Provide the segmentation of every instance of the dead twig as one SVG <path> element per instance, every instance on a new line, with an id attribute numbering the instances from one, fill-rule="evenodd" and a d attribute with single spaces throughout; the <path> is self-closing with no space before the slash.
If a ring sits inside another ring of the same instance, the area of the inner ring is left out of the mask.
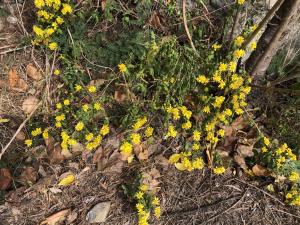
<path id="1" fill-rule="evenodd" d="M 232 209 L 237 205 L 238 205 L 240 201 L 244 198 L 247 192 L 247 189 L 243 194 L 237 201 L 224 211 L 216 213 L 215 215 L 211 217 L 207 220 L 201 223 L 200 225 L 202 225 L 214 220 L 220 216 L 228 212 Z"/>
<path id="2" fill-rule="evenodd" d="M 17 130 L 10 140 L 7 144 L 1 151 L 0 155 L 0 159 L 1 159 L 3 155 L 8 148 L 14 140 L 19 133 L 30 119 L 42 103 L 43 101 L 41 100 L 34 108 L 32 111 L 22 123 Z"/>
<path id="3" fill-rule="evenodd" d="M 282 201 L 272 195 L 265 191 L 260 188 L 257 187 L 249 183 L 243 181 L 239 179 L 235 178 L 234 180 L 238 181 L 239 182 L 249 186 L 259 191 L 268 196 L 282 205 L 285 205 Z"/>
<path id="4" fill-rule="evenodd" d="M 189 40 L 191 46 L 193 50 L 197 53 L 197 51 L 192 40 L 191 33 L 190 35 L 189 29 L 187 24 L 186 11 L 186 0 L 183 0 L 182 3 L 182 8 L 183 18 L 184 28 Z"/>

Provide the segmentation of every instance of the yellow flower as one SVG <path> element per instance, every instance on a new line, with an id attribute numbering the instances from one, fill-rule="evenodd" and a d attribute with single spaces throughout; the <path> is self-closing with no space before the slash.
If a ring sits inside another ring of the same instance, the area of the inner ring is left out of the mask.
<path id="1" fill-rule="evenodd" d="M 144 184 L 142 184 L 139 188 L 141 191 L 146 192 L 148 190 L 148 186 Z"/>
<path id="2" fill-rule="evenodd" d="M 85 135 L 85 138 L 87 141 L 91 141 L 92 140 L 94 136 L 93 133 L 90 133 Z"/>
<path id="3" fill-rule="evenodd" d="M 55 117 L 55 120 L 58 122 L 66 120 L 65 119 L 65 115 L 63 114 L 60 115 Z"/>
<path id="4" fill-rule="evenodd" d="M 221 174 L 225 172 L 225 168 L 222 166 L 218 166 L 220 167 L 215 167 L 213 170 L 214 173 L 217 174 Z"/>
<path id="5" fill-rule="evenodd" d="M 294 171 L 290 174 L 289 179 L 291 182 L 297 182 L 299 179 L 299 174 L 296 172 Z"/>
<path id="6" fill-rule="evenodd" d="M 89 105 L 88 104 L 84 104 L 82 107 L 83 111 L 86 112 L 89 110 Z"/>
<path id="7" fill-rule="evenodd" d="M 198 151 L 200 148 L 199 144 L 195 143 L 192 145 L 192 149 L 196 151 Z"/>
<path id="8" fill-rule="evenodd" d="M 193 140 L 196 141 L 200 141 L 201 135 L 201 133 L 197 130 L 196 129 L 193 133 Z"/>
<path id="9" fill-rule="evenodd" d="M 45 4 L 44 0 L 35 0 L 34 3 L 36 8 L 40 9 L 45 6 Z"/>
<path id="10" fill-rule="evenodd" d="M 55 125 L 56 128 L 61 128 L 62 126 L 61 122 L 56 122 Z"/>
<path id="11" fill-rule="evenodd" d="M 63 103 L 65 103 L 63 104 L 67 106 L 70 105 L 70 101 L 67 99 L 66 100 L 65 99 Z"/>
<path id="12" fill-rule="evenodd" d="M 268 150 L 265 146 L 261 148 L 262 153 L 266 153 Z"/>
<path id="13" fill-rule="evenodd" d="M 143 118 L 138 119 L 136 123 L 132 126 L 133 130 L 136 131 L 138 130 L 147 123 L 147 117 L 143 117 Z"/>
<path id="14" fill-rule="evenodd" d="M 171 155 L 169 159 L 169 163 L 173 164 L 178 162 L 181 157 L 181 155 L 179 154 L 174 154 L 172 155 Z"/>
<path id="15" fill-rule="evenodd" d="M 109 125 L 105 124 L 104 124 L 101 129 L 100 132 L 100 134 L 104 136 L 108 134 L 110 130 Z"/>
<path id="16" fill-rule="evenodd" d="M 239 5 L 243 5 L 245 1 L 246 0 L 237 0 L 237 2 Z"/>
<path id="17" fill-rule="evenodd" d="M 268 147 L 270 144 L 270 140 L 266 137 L 263 138 L 264 144 Z"/>
<path id="18" fill-rule="evenodd" d="M 125 64 L 123 63 L 121 64 L 119 64 L 118 67 L 120 72 L 125 73 L 127 70 L 127 68 Z"/>
<path id="19" fill-rule="evenodd" d="M 209 106 L 205 106 L 202 111 L 205 113 L 208 113 L 206 114 L 210 113 L 210 107 Z"/>
<path id="20" fill-rule="evenodd" d="M 219 50 L 222 46 L 223 45 L 216 44 L 216 43 L 212 45 L 212 47 L 214 50 L 215 51 Z"/>
<path id="21" fill-rule="evenodd" d="M 178 108 L 172 108 L 171 112 L 173 116 L 173 119 L 176 120 L 180 119 L 180 112 Z"/>
<path id="22" fill-rule="evenodd" d="M 42 129 L 40 128 L 36 128 L 35 130 L 31 131 L 31 135 L 34 137 L 40 135 L 42 133 Z"/>
<path id="23" fill-rule="evenodd" d="M 63 4 L 62 3 L 63 7 L 61 10 L 62 14 L 64 15 L 72 13 L 72 11 L 73 11 L 71 6 L 68 4 Z"/>
<path id="24" fill-rule="evenodd" d="M 59 25 L 63 23 L 64 23 L 63 17 L 62 19 L 59 15 L 56 19 L 56 21 Z"/>
<path id="25" fill-rule="evenodd" d="M 136 204 L 136 208 L 138 212 L 139 215 L 142 211 L 143 213 L 144 207 L 144 205 L 140 203 L 138 203 Z"/>
<path id="26" fill-rule="evenodd" d="M 45 129 L 43 133 L 42 134 L 43 138 L 46 139 L 49 137 L 48 129 Z"/>
<path id="27" fill-rule="evenodd" d="M 225 133 L 224 129 L 219 129 L 221 130 L 218 130 L 217 134 L 221 137 L 224 137 Z"/>
<path id="28" fill-rule="evenodd" d="M 77 84 L 75 87 L 75 91 L 77 92 L 81 90 L 82 90 L 82 86 Z"/>
<path id="29" fill-rule="evenodd" d="M 135 196 L 137 199 L 142 199 L 144 194 L 144 193 L 140 191 L 136 193 Z"/>
<path id="30" fill-rule="evenodd" d="M 198 158 L 192 162 L 192 165 L 193 169 L 203 169 L 204 167 L 204 163 L 202 159 L 203 158 Z"/>
<path id="31" fill-rule="evenodd" d="M 134 133 L 133 132 L 130 136 L 131 139 L 133 144 L 138 145 L 136 144 L 140 144 L 141 138 L 140 134 Z"/>
<path id="32" fill-rule="evenodd" d="M 186 121 L 188 122 L 182 124 L 182 128 L 186 130 L 189 130 L 192 126 L 191 122 L 190 121 Z"/>
<path id="33" fill-rule="evenodd" d="M 75 127 L 76 132 L 77 131 L 79 131 L 83 130 L 84 126 L 84 123 L 82 122 L 78 122 Z"/>
<path id="34" fill-rule="evenodd" d="M 149 127 L 146 128 L 145 133 L 146 138 L 147 137 L 151 137 L 153 133 L 154 129 L 153 128 L 149 126 Z"/>
<path id="35" fill-rule="evenodd" d="M 48 46 L 50 50 L 54 50 L 53 51 L 57 49 L 58 46 L 56 42 L 51 42 Z"/>
<path id="36" fill-rule="evenodd" d="M 237 67 L 237 63 L 233 61 L 229 63 L 229 68 L 228 68 L 230 72 L 235 72 Z"/>
<path id="37" fill-rule="evenodd" d="M 187 119 L 190 119 L 192 115 L 192 112 L 189 110 L 184 106 L 180 107 L 179 107 L 183 116 Z"/>
<path id="38" fill-rule="evenodd" d="M 120 147 L 121 154 L 122 153 L 126 155 L 129 156 L 132 154 L 133 149 L 132 145 L 128 142 L 124 142 Z"/>
<path id="39" fill-rule="evenodd" d="M 97 89 L 96 88 L 96 87 L 92 85 L 88 87 L 88 91 L 91 93 L 95 93 Z"/>
<path id="40" fill-rule="evenodd" d="M 94 103 L 94 109 L 98 111 L 101 109 L 101 104 L 99 103 Z"/>
<path id="41" fill-rule="evenodd" d="M 161 214 L 161 210 L 160 206 L 156 207 L 155 206 L 154 213 L 154 214 L 156 218 L 160 218 Z"/>
<path id="42" fill-rule="evenodd" d="M 257 43 L 256 42 L 252 42 L 250 45 L 250 50 L 252 51 L 256 49 L 257 47 Z"/>
<path id="43" fill-rule="evenodd" d="M 243 44 L 245 40 L 244 37 L 240 36 L 238 36 L 235 40 L 234 42 L 236 46 L 237 45 L 239 47 Z"/>
<path id="44" fill-rule="evenodd" d="M 257 25 L 255 23 L 254 25 L 250 27 L 250 31 L 252 32 L 256 30 L 257 29 Z"/>
<path id="45" fill-rule="evenodd" d="M 175 138 L 177 134 L 177 132 L 174 127 L 175 126 L 171 125 L 168 127 L 167 137 L 171 137 Z"/>
<path id="46" fill-rule="evenodd" d="M 159 199 L 156 197 L 154 197 L 152 201 L 152 205 L 156 205 L 155 206 L 159 205 Z"/>
<path id="47" fill-rule="evenodd" d="M 208 77 L 207 79 L 205 75 L 200 75 L 196 78 L 197 82 L 198 82 L 205 85 L 205 83 L 206 85 L 209 81 Z"/>
<path id="48" fill-rule="evenodd" d="M 32 146 L 33 142 L 31 139 L 27 139 L 27 141 L 26 139 L 24 143 L 26 144 L 27 148 L 28 147 Z"/>
<path id="49" fill-rule="evenodd" d="M 286 195 L 286 199 L 290 199 L 294 197 L 293 196 L 291 193 L 287 193 Z"/>
<path id="50" fill-rule="evenodd" d="M 60 70 L 56 69 L 54 71 L 54 75 L 60 75 Z"/>
<path id="51" fill-rule="evenodd" d="M 222 72 L 226 71 L 227 69 L 227 64 L 223 63 L 222 62 L 219 66 L 219 71 Z"/>
<path id="52" fill-rule="evenodd" d="M 215 100 L 213 104 L 214 107 L 216 108 L 220 108 L 225 99 L 225 97 L 223 96 L 217 96 L 216 95 Z"/>
<path id="53" fill-rule="evenodd" d="M 41 37 L 44 36 L 44 31 L 39 27 L 35 25 L 33 26 L 33 30 L 36 35 Z"/>
<path id="54" fill-rule="evenodd" d="M 226 109 L 224 112 L 226 116 L 232 116 L 232 110 L 230 109 Z"/>
<path id="55" fill-rule="evenodd" d="M 237 59 L 241 58 L 241 57 L 245 56 L 245 50 L 241 49 L 238 49 L 234 51 L 233 56 Z"/>
<path id="56" fill-rule="evenodd" d="M 57 109 L 61 109 L 62 108 L 62 104 L 61 103 L 57 103 L 56 106 Z"/>

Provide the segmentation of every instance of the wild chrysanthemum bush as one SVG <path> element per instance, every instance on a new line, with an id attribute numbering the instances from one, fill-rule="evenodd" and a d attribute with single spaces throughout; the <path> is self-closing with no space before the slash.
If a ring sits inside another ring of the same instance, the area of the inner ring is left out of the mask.
<path id="1" fill-rule="evenodd" d="M 102 105 L 101 99 L 98 99 L 97 94 L 97 88 L 92 85 L 84 87 L 84 86 L 77 84 L 75 87 L 75 92 L 67 94 L 64 99 L 63 99 L 55 105 L 53 122 L 51 127 L 48 127 L 43 130 L 41 127 L 33 128 L 31 132 L 31 139 L 27 139 L 25 143 L 28 147 L 42 139 L 47 139 L 49 134 L 55 137 L 59 137 L 62 153 L 66 153 L 71 149 L 78 144 L 84 145 L 85 149 L 92 151 L 101 144 L 102 140 L 110 131 L 108 118 L 106 116 L 105 110 Z"/>
<path id="2" fill-rule="evenodd" d="M 47 48 L 51 50 L 55 50 L 59 47 L 56 40 L 63 31 L 62 27 L 63 27 L 68 17 L 73 11 L 73 7 L 70 1 L 62 0 L 35 0 L 34 3 L 37 10 L 37 24 L 33 26 L 33 31 L 35 36 L 33 40 L 32 39 L 32 44 L 36 45 L 40 45 L 47 46 Z"/>

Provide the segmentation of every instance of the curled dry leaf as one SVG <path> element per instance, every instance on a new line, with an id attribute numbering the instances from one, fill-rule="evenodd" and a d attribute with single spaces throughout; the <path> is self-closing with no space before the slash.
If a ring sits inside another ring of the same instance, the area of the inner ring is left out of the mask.
<path id="1" fill-rule="evenodd" d="M 134 152 L 137 157 L 140 161 L 145 160 L 147 160 L 149 156 L 147 147 L 145 143 L 140 143 L 142 144 L 136 145 L 134 147 Z"/>
<path id="2" fill-rule="evenodd" d="M 237 118 L 232 122 L 230 126 L 224 126 L 223 128 L 225 132 L 225 136 L 235 136 L 236 131 L 245 129 L 249 124 L 249 122 L 248 118 L 241 116 Z"/>
<path id="3" fill-rule="evenodd" d="M 70 172 L 62 174 L 60 178 L 60 183 L 59 181 L 58 185 L 63 186 L 67 186 L 71 184 L 75 181 L 75 176 L 71 173 Z"/>
<path id="4" fill-rule="evenodd" d="M 18 74 L 16 69 L 14 68 L 10 70 L 8 74 L 8 84 L 10 89 L 15 90 L 21 92 L 25 92 L 28 88 L 28 86 L 26 82 L 22 79 L 20 77 Z"/>
<path id="5" fill-rule="evenodd" d="M 125 164 L 125 162 L 121 160 L 121 155 L 119 151 L 117 150 L 115 150 L 111 153 L 113 154 L 105 153 L 99 153 L 97 157 L 96 157 L 98 160 L 97 164 L 98 170 L 100 170 L 107 173 L 121 173 Z"/>
<path id="6" fill-rule="evenodd" d="M 53 164 L 61 163 L 65 158 L 62 154 L 62 150 L 59 144 L 56 144 L 56 145 L 52 147 L 54 148 L 49 148 L 47 145 L 47 152 L 49 159 L 50 163 Z M 48 145 L 51 146 L 53 145 Z"/>
<path id="7" fill-rule="evenodd" d="M 124 94 L 120 91 L 116 90 L 114 94 L 114 98 L 116 101 L 120 103 L 125 101 L 126 99 L 126 94 Z"/>
<path id="8" fill-rule="evenodd" d="M 26 99 L 25 99 L 22 105 L 22 109 L 26 114 L 30 114 L 31 112 L 35 110 L 39 102 L 39 101 L 36 97 L 32 96 L 30 96 Z"/>
<path id="9" fill-rule="evenodd" d="M 34 184 L 37 180 L 38 176 L 37 171 L 32 167 L 26 167 L 22 172 L 20 176 L 20 182 L 24 185 L 30 185 Z"/>
<path id="10" fill-rule="evenodd" d="M 9 188 L 11 184 L 12 180 L 12 177 L 10 172 L 9 169 L 5 168 L 1 168 L 0 171 L 0 190 L 5 190 Z"/>
<path id="11" fill-rule="evenodd" d="M 252 170 L 255 176 L 267 176 L 268 174 L 268 170 L 264 167 L 260 165 L 256 164 L 256 165 L 252 167 Z"/>
<path id="12" fill-rule="evenodd" d="M 156 156 L 155 159 L 155 163 L 162 166 L 164 170 L 168 169 L 168 168 L 170 164 L 168 159 L 163 156 L 163 154 L 160 154 Z"/>
<path id="13" fill-rule="evenodd" d="M 42 74 L 38 71 L 39 70 L 35 67 L 30 63 L 31 64 L 28 64 L 26 68 L 26 72 L 28 76 L 35 80 L 41 80 L 42 78 Z"/>
<path id="14" fill-rule="evenodd" d="M 71 209 L 65 209 L 50 216 L 45 220 L 43 222 L 42 221 L 40 225 L 57 225 L 61 223 L 66 220 L 66 216 L 69 214 L 70 210 Z"/>

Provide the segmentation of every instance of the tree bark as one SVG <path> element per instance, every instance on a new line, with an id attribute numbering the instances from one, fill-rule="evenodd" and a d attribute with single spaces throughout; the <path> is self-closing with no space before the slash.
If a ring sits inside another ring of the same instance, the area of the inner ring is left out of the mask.
<path id="1" fill-rule="evenodd" d="M 259 40 L 257 45 L 257 49 L 252 53 L 246 62 L 246 69 L 250 74 L 252 76 L 260 76 L 264 75 L 272 59 L 276 53 L 280 45 L 280 41 L 291 19 L 295 14 L 300 7 L 300 0 L 285 0 L 272 18 L 268 24 L 266 29 Z"/>

